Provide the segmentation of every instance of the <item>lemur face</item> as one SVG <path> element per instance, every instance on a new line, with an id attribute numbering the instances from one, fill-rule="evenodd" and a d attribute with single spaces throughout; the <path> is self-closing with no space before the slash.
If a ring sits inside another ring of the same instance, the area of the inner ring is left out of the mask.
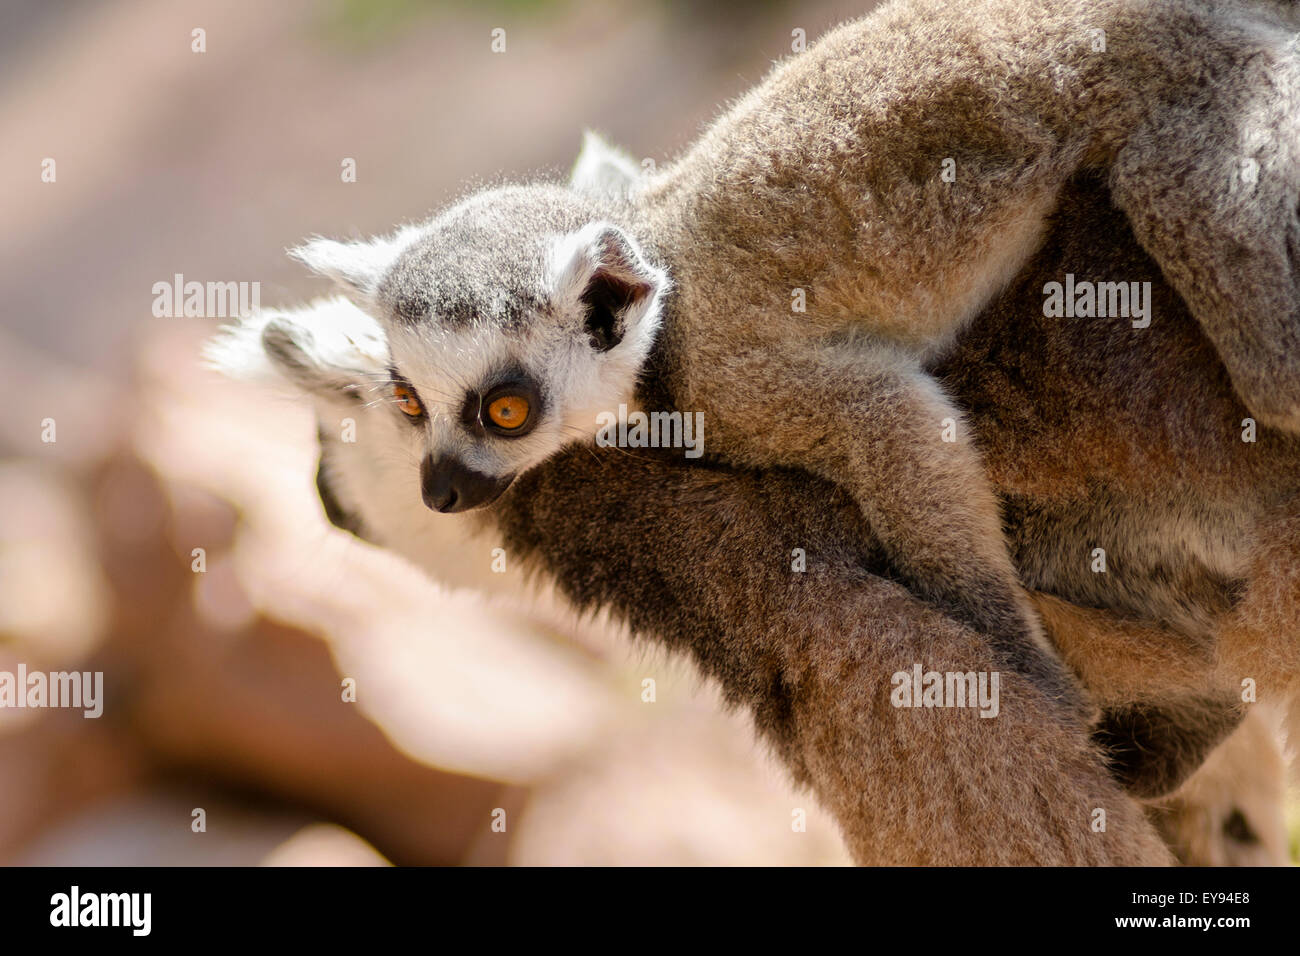
<path id="1" fill-rule="evenodd" d="M 520 474 L 569 442 L 593 435 L 598 411 L 612 411 L 629 396 L 653 342 L 669 280 L 609 218 L 640 176 L 635 161 L 589 133 L 568 186 L 515 187 L 483 191 L 421 226 L 406 226 L 393 235 L 355 244 L 315 239 L 292 253 L 314 270 L 335 280 L 347 294 L 295 310 L 267 309 L 224 330 L 207 349 L 209 363 L 235 377 L 288 380 L 310 399 L 317 416 L 321 447 L 316 486 L 332 523 L 372 540 L 420 549 L 419 561 L 429 567 L 445 560 L 438 533 L 448 522 L 431 511 L 455 512 L 489 504 Z M 454 578 L 458 569 L 449 565 L 442 576 Z M 365 494 L 379 487 L 388 495 Z"/>
<path id="2" fill-rule="evenodd" d="M 371 401 L 384 406 L 401 429 L 406 452 L 418 461 L 421 498 L 431 510 L 450 514 L 490 504 L 521 474 L 575 440 L 590 440 L 597 429 L 597 415 L 628 401 L 654 339 L 667 276 L 649 262 L 626 232 L 601 217 L 590 201 L 560 187 L 512 187 L 481 192 L 420 227 L 407 228 L 390 239 L 350 245 L 319 239 L 294 252 L 300 260 L 341 282 L 357 306 L 375 319 L 388 344 L 388 364 L 368 387 Z"/>

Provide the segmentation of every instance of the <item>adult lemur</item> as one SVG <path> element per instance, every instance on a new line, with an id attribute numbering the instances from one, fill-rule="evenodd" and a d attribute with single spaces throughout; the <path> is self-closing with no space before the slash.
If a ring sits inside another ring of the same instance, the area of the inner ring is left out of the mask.
<path id="1" fill-rule="evenodd" d="M 390 361 L 382 327 L 341 297 L 290 310 L 267 310 L 230 331 L 213 350 L 223 368 L 240 376 L 288 378 L 317 418 L 321 447 L 317 484 L 331 521 L 416 561 L 440 580 L 520 592 L 522 569 L 538 570 L 580 609 L 607 609 L 642 638 L 686 654 L 753 718 L 760 735 L 837 818 L 854 857 L 861 863 L 1156 863 L 1170 859 L 1131 796 L 1168 794 L 1191 773 L 1239 714 L 1242 679 L 1258 685 L 1260 702 L 1282 703 L 1300 687 L 1300 442 L 1264 427 L 1243 442 L 1243 410 L 1215 353 L 1111 204 L 1104 182 L 1088 175 L 1068 184 L 1040 251 L 931 370 L 968 411 L 1005 510 L 1013 555 L 1067 661 L 1106 715 L 1094 739 L 1020 673 L 1008 673 L 1008 656 L 899 587 L 856 506 L 825 482 L 783 469 L 760 472 L 577 443 L 521 477 L 493 507 L 446 517 L 423 507 L 405 421 L 369 392 Z M 995 721 L 968 712 L 891 707 L 891 675 L 920 661 L 939 670 L 1003 670 L 1002 710 Z M 1153 324 L 1134 330 L 1126 319 L 1045 318 L 1042 288 L 1066 275 L 1152 283 Z M 1225 848 L 1199 863 L 1260 849 L 1256 834 L 1280 827 L 1276 810 L 1260 812 L 1260 782 L 1228 763 L 1229 787 L 1213 782 L 1208 816 Z M 586 188 L 599 151 L 592 143 L 579 167 L 578 188 Z M 1180 830 L 1207 815 L 1161 812 L 1162 821 Z M 509 555 L 510 573 L 490 573 L 498 547 Z M 1094 550 L 1107 553 L 1107 570 L 1097 574 Z M 806 553 L 806 569 L 791 566 L 794 548 Z M 1255 753 L 1252 773 L 1267 770 Z"/>
<path id="2" fill-rule="evenodd" d="M 310 242 L 296 253 L 309 266 L 338 280 L 385 331 L 390 365 L 374 382 L 409 426 L 405 444 L 419 462 L 422 498 L 435 511 L 452 512 L 490 503 L 520 474 L 594 431 L 596 415 L 628 401 L 648 360 L 676 407 L 704 413 L 710 453 L 735 465 L 797 467 L 849 492 L 896 573 L 912 591 L 1017 652 L 1016 664 L 1066 700 L 1075 694 L 1015 579 L 994 496 L 969 439 L 947 440 L 961 414 L 925 369 L 1036 250 L 1063 184 L 1083 167 L 1107 170 L 1111 194 L 1219 353 L 1238 395 L 1257 419 L 1300 432 L 1300 56 L 1292 7 L 1267 0 L 900 0 L 836 31 L 784 63 L 721 117 L 681 159 L 624 193 L 600 196 L 542 184 L 480 191 L 424 224 L 369 243 Z M 272 323 L 265 332 L 266 348 L 285 366 L 298 362 L 293 339 Z"/>

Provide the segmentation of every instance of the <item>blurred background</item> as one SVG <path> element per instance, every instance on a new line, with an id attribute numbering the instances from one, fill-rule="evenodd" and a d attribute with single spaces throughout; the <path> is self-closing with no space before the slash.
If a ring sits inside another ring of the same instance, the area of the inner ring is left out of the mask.
<path id="1" fill-rule="evenodd" d="M 103 671 L 105 706 L 98 721 L 69 710 L 0 709 L 0 863 L 519 863 L 847 863 L 833 824 L 753 741 L 743 716 L 723 713 L 715 691 L 683 665 L 597 621 L 574 621 L 545 594 L 529 598 L 514 580 L 496 581 L 498 596 L 443 589 L 400 561 L 329 527 L 315 498 L 313 421 L 306 411 L 198 369 L 196 347 L 220 319 L 154 316 L 155 282 L 259 282 L 262 305 L 291 305 L 327 291 L 283 255 L 309 233 L 354 238 L 422 217 L 485 180 L 566 173 L 587 126 L 656 164 L 671 158 L 725 101 L 752 86 L 803 30 L 809 41 L 870 2 L 759 3 L 349 0 L 73 1 L 0 0 L 0 192 L 5 219 L 0 248 L 0 669 Z M 805 833 L 791 828 L 795 810 L 808 814 Z"/>

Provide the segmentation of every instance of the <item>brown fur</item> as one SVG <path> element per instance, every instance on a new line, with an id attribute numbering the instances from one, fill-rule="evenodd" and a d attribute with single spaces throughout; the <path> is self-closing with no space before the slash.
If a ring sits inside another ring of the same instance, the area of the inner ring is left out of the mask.
<path id="1" fill-rule="evenodd" d="M 1300 146 L 1294 141 L 1300 97 L 1300 69 L 1281 10 L 1265 4 L 1156 3 L 909 0 L 834 30 L 805 54 L 788 59 L 723 115 L 679 162 L 632 190 L 625 221 L 667 267 L 675 285 L 656 368 L 675 406 L 705 413 L 712 452 L 740 465 L 800 467 L 835 482 L 857 501 L 900 578 L 915 592 L 1020 653 L 1018 665 L 1070 706 L 1075 696 L 1045 648 L 1002 544 L 998 508 L 967 430 L 944 442 L 944 424 L 962 417 L 918 363 L 939 353 L 1036 248 L 1064 182 L 1084 165 L 1111 170 L 1114 195 L 1217 347 L 1237 388 L 1260 417 L 1291 428 L 1300 422 L 1300 313 L 1296 261 L 1300 248 Z M 1229 180 L 1224 168 L 1245 158 L 1260 169 L 1249 190 Z M 807 313 L 789 308 L 795 288 L 807 293 Z M 939 176 L 945 157 L 956 160 L 957 181 Z M 1105 32 L 1105 51 L 1091 45 L 1097 30 Z"/>

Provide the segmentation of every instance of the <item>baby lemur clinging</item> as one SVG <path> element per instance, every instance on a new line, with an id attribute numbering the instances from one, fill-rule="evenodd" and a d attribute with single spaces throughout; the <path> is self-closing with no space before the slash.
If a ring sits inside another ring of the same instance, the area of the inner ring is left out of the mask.
<path id="1" fill-rule="evenodd" d="M 1300 64 L 1293 7 L 1268 0 L 1137 2 L 1133 0 L 906 0 L 839 28 L 782 64 L 716 121 L 679 161 L 629 187 L 580 191 L 549 184 L 482 190 L 424 224 L 367 244 L 315 240 L 296 252 L 307 265 L 338 280 L 386 330 L 392 375 L 380 384 L 407 420 L 426 505 L 449 513 L 489 503 L 521 472 L 595 430 L 596 415 L 628 401 L 650 356 L 678 408 L 704 413 L 708 451 L 738 465 L 799 467 L 834 481 L 856 499 L 907 586 L 997 639 L 1037 650 L 1042 673 L 1057 681 L 1056 662 L 1019 587 L 1002 538 L 998 509 L 976 453 L 958 427 L 961 415 L 920 364 L 940 352 L 1035 250 L 1062 183 L 1083 166 L 1107 168 L 1115 200 L 1219 351 L 1244 402 L 1261 421 L 1300 432 Z M 294 343 L 271 323 L 263 334 L 267 349 L 292 365 Z"/>

